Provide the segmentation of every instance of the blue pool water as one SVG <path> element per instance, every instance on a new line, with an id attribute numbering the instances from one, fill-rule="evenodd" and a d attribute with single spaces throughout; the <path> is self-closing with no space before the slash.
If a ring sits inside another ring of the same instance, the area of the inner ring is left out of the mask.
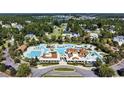
<path id="1" fill-rule="evenodd" d="M 46 47 L 48 45 L 44 44 L 41 44 L 35 47 L 35 48 L 31 50 L 27 50 L 24 54 L 25 57 L 32 58 L 39 57 L 43 55 L 44 53 L 49 52 L 50 49 Z M 61 45 L 57 45 L 55 49 L 55 51 L 56 51 L 61 55 L 65 55 L 65 51 L 69 48 L 73 48 L 77 45 L 71 44 L 65 44 Z M 92 56 L 95 55 L 100 58 L 100 57 L 99 53 L 98 55 L 96 51 L 91 51 L 89 55 L 89 56 L 92 55 Z M 77 47 L 77 49 L 78 49 L 78 48 Z"/>
<path id="2" fill-rule="evenodd" d="M 64 55 L 66 50 L 65 48 L 57 48 L 56 50 L 59 54 Z"/>
<path id="3" fill-rule="evenodd" d="M 45 53 L 49 51 L 49 50 L 46 46 L 48 45 L 45 44 L 41 44 L 37 46 L 36 45 L 34 50 L 26 51 L 26 53 L 24 53 L 24 57 L 25 56 L 29 58 L 33 58 L 42 56 L 44 52 Z M 64 44 L 62 45 L 58 45 L 57 48 L 54 49 L 60 54 L 63 55 L 65 55 L 65 51 L 69 48 L 75 47 L 74 46 L 74 44 Z"/>
<path id="4" fill-rule="evenodd" d="M 56 49 L 57 52 L 62 55 L 65 55 L 65 51 L 69 48 L 71 48 L 75 45 L 71 44 L 63 44 L 62 46 L 58 46 Z"/>
<path id="5" fill-rule="evenodd" d="M 40 51 L 32 51 L 27 55 L 30 59 L 31 58 L 39 57 L 40 56 L 42 52 Z"/>

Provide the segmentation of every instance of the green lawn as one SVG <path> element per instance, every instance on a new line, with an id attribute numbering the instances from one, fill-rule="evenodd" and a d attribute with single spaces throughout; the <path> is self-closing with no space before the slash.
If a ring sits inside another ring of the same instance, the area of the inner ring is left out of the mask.
<path id="1" fill-rule="evenodd" d="M 57 71 L 74 71 L 74 69 L 72 68 L 57 68 L 53 70 Z"/>

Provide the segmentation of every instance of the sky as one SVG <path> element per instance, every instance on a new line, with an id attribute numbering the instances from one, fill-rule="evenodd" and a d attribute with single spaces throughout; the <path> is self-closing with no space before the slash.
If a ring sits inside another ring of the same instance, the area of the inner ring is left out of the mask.
<path id="1" fill-rule="evenodd" d="M 6 13 L 18 13 L 16 12 L 21 13 L 40 13 L 38 12 L 47 13 L 97 13 L 95 12 L 100 13 L 120 13 L 124 12 L 123 5 L 124 0 L 123 2 L 123 0 L 0 0 L 0 12 L 4 13 L 8 12 Z"/>
<path id="2" fill-rule="evenodd" d="M 0 76 L 0 93 L 123 93 L 123 85 L 124 79 L 122 78 L 25 78 L 1 78 Z M 124 13 L 124 0 L 0 0 L 0 13 Z"/>

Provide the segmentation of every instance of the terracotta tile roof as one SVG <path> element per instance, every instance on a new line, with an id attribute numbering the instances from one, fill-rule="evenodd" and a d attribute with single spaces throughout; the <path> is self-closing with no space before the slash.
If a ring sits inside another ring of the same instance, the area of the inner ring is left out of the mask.
<path id="1" fill-rule="evenodd" d="M 55 52 L 52 53 L 52 58 L 57 58 L 57 53 Z"/>
<path id="2" fill-rule="evenodd" d="M 78 52 L 77 49 L 73 48 L 70 48 L 68 49 L 67 50 L 68 53 L 73 53 Z"/>
<path id="3" fill-rule="evenodd" d="M 84 57 L 86 55 L 87 51 L 85 49 L 81 48 L 79 51 L 79 55 L 80 57 Z"/>
<path id="4" fill-rule="evenodd" d="M 73 56 L 74 53 L 77 53 L 79 57 L 83 57 L 86 56 L 87 52 L 86 50 L 82 48 L 78 50 L 79 49 L 72 48 L 68 48 L 70 49 L 67 49 L 68 56 L 69 58 Z"/>
<path id="5" fill-rule="evenodd" d="M 41 57 L 46 58 L 57 58 L 57 53 L 55 52 L 50 52 L 51 56 L 46 56 L 45 54 Z"/>
<path id="6" fill-rule="evenodd" d="M 27 49 L 27 45 L 24 44 L 20 46 L 19 47 L 17 50 L 21 50 L 23 52 Z"/>

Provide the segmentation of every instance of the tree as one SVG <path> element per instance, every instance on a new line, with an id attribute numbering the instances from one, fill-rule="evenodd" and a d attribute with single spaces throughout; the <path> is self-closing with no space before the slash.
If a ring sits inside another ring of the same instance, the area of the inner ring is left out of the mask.
<path id="1" fill-rule="evenodd" d="M 72 36 L 71 41 L 76 43 L 77 41 L 78 43 L 78 37 L 73 37 Z"/>
<path id="2" fill-rule="evenodd" d="M 71 42 L 71 38 L 69 36 L 65 36 L 65 42 Z"/>
<path id="3" fill-rule="evenodd" d="M 49 42 L 49 38 L 45 35 L 44 34 L 43 39 L 45 42 Z"/>
<path id="4" fill-rule="evenodd" d="M 101 28 L 103 26 L 101 25 L 103 24 L 99 23 L 97 24 L 98 28 Z"/>
<path id="5" fill-rule="evenodd" d="M 13 67 L 9 67 L 6 71 L 7 74 L 11 76 L 15 76 L 16 75 L 16 71 Z"/>
<path id="6" fill-rule="evenodd" d="M 5 72 L 6 71 L 6 67 L 5 64 L 1 63 L 0 64 L 0 70 L 1 72 Z"/>
<path id="7" fill-rule="evenodd" d="M 9 47 L 9 52 L 10 56 L 14 59 L 16 55 L 15 54 L 13 47 L 11 47 L 10 49 Z"/>
<path id="8" fill-rule="evenodd" d="M 3 44 L 2 49 L 3 50 L 7 49 L 6 48 Z"/>
<path id="9" fill-rule="evenodd" d="M 102 65 L 102 63 L 100 59 L 97 59 L 97 60 L 94 64 L 95 67 L 98 67 Z"/>
<path id="10" fill-rule="evenodd" d="M 16 58 L 14 60 L 15 63 L 20 63 L 22 61 L 20 59 Z"/>
<path id="11" fill-rule="evenodd" d="M 2 62 L 3 57 L 3 53 L 1 48 L 0 50 L 0 62 Z"/>
<path id="12" fill-rule="evenodd" d="M 61 44 L 63 43 L 62 36 L 59 36 L 57 40 L 58 43 Z"/>
<path id="13" fill-rule="evenodd" d="M 54 20 L 53 23 L 53 25 L 60 26 L 60 22 L 58 20 Z"/>
<path id="14" fill-rule="evenodd" d="M 98 69 L 98 75 L 101 77 L 111 77 L 115 75 L 115 73 L 113 69 L 109 68 L 109 66 L 105 64 L 103 65 L 101 65 Z"/>
<path id="15" fill-rule="evenodd" d="M 38 61 L 36 57 L 35 60 L 33 57 L 30 62 L 30 66 L 37 66 L 37 63 L 36 62 Z"/>
<path id="16" fill-rule="evenodd" d="M 56 40 L 56 35 L 52 35 L 51 38 L 52 42 L 55 42 Z"/>
<path id="17" fill-rule="evenodd" d="M 106 55 L 108 56 L 104 57 L 104 59 L 103 59 L 106 64 L 111 64 L 111 62 L 113 58 L 111 55 Z"/>
<path id="18" fill-rule="evenodd" d="M 10 67 L 9 70 L 10 70 L 10 74 L 11 76 L 15 76 L 17 71 L 12 67 Z"/>
<path id="19" fill-rule="evenodd" d="M 29 44 L 32 45 L 37 45 L 37 43 L 35 39 L 33 38 Z"/>
<path id="20" fill-rule="evenodd" d="M 27 64 L 21 64 L 18 69 L 16 75 L 18 77 L 24 77 L 28 76 L 31 72 L 31 70 Z"/>

